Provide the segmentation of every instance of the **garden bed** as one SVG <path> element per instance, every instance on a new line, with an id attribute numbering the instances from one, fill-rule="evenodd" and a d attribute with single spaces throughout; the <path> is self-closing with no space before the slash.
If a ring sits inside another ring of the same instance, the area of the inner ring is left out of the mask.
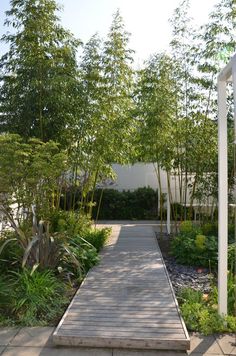
<path id="1" fill-rule="evenodd" d="M 169 274 L 170 279 L 172 283 L 175 293 L 178 294 L 182 288 L 190 288 L 201 291 L 203 293 L 209 293 L 212 288 L 212 281 L 213 275 L 209 271 L 209 269 L 200 267 L 179 264 L 171 254 L 171 247 L 170 247 L 173 236 L 169 237 L 166 233 L 161 237 L 157 237 L 158 243 L 162 252 L 163 257 Z"/>
<path id="2" fill-rule="evenodd" d="M 96 229 L 86 219 L 82 222 L 81 216 L 77 218 L 77 214 L 62 212 L 57 219 L 51 219 L 51 231 L 47 235 L 45 231 L 41 236 L 37 235 L 37 244 L 30 245 L 23 250 L 14 231 L 7 231 L 0 236 L 0 247 L 2 251 L 0 258 L 0 325 L 5 326 L 19 325 L 24 326 L 56 326 L 69 304 L 71 299 L 89 270 L 92 267 L 99 261 L 99 252 L 105 243 L 110 233 L 110 228 Z M 22 262 L 26 255 L 25 251 L 29 251 L 25 266 Z M 24 236 L 28 236 L 28 231 L 27 229 Z M 33 260 L 36 255 L 38 262 Z"/>
<path id="3" fill-rule="evenodd" d="M 233 244 L 229 249 L 229 267 L 232 267 L 228 274 L 228 314 L 225 318 L 218 316 L 217 263 L 215 258 L 217 251 L 217 237 L 203 235 L 200 227 L 195 227 L 191 222 L 185 222 L 182 226 L 182 231 L 175 237 L 164 234 L 161 236 L 157 234 L 157 239 L 175 292 L 177 297 L 184 320 L 189 331 L 198 331 L 204 334 L 220 333 L 225 332 L 236 332 L 235 297 L 235 273 L 231 262 L 233 254 Z M 205 267 L 208 262 L 209 268 Z M 206 257 L 210 257 L 208 261 Z"/>

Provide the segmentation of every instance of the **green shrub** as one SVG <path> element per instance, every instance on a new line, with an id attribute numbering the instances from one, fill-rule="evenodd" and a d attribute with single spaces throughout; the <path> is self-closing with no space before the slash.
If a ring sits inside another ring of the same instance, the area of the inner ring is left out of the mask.
<path id="1" fill-rule="evenodd" d="M 110 234 L 111 230 L 110 228 L 98 229 L 92 229 L 84 231 L 82 235 L 77 235 L 72 237 L 68 240 L 67 247 L 67 252 L 64 256 L 61 265 L 64 271 L 68 272 L 80 283 L 83 279 L 86 274 L 91 267 L 98 263 L 99 259 L 98 253 L 104 245 L 107 239 Z"/>
<path id="2" fill-rule="evenodd" d="M 13 271 L 13 263 L 16 270 L 19 269 L 23 262 L 27 261 L 27 265 L 31 268 L 37 265 L 39 270 L 44 270 L 49 268 L 52 270 L 62 270 L 63 274 L 71 277 L 70 280 L 74 278 L 77 282 L 81 282 L 88 270 L 99 261 L 98 253 L 103 246 L 107 238 L 110 233 L 110 229 L 92 229 L 91 222 L 86 216 L 71 212 L 60 211 L 56 213 L 53 213 L 51 221 L 51 229 L 48 228 L 49 224 L 47 221 L 46 227 L 41 228 L 41 234 L 38 233 L 34 239 L 31 238 L 29 245 L 26 246 L 24 252 L 22 248 L 19 255 L 19 245 L 15 241 L 15 235 L 9 234 L 3 238 L 2 245 L 6 245 L 1 254 L 0 269 L 8 271 L 9 265 Z M 0 249 L 1 247 L 1 239 L 0 241 Z"/>
<path id="3" fill-rule="evenodd" d="M 9 270 L 13 270 L 13 269 L 17 270 L 20 267 L 23 256 L 23 250 L 20 246 L 17 240 L 17 238 L 14 231 L 5 231 L 0 233 L 0 272 L 5 273 Z"/>
<path id="4" fill-rule="evenodd" d="M 183 288 L 177 297 L 179 301 L 181 312 L 187 327 L 191 331 L 197 331 L 202 333 L 206 335 L 214 333 L 229 332 L 236 332 L 236 317 L 230 315 L 224 318 L 219 316 L 217 310 L 217 304 L 214 302 L 217 297 L 215 293 L 216 289 L 215 287 L 214 290 L 208 297 L 204 299 L 202 293 L 189 288 Z"/>
<path id="5" fill-rule="evenodd" d="M 228 263 L 229 269 L 233 274 L 233 272 L 236 273 L 235 268 L 236 251 L 236 243 L 233 243 L 228 246 Z"/>
<path id="6" fill-rule="evenodd" d="M 229 314 L 236 315 L 236 276 L 234 273 L 230 272 L 228 274 L 228 310 Z"/>
<path id="7" fill-rule="evenodd" d="M 217 264 L 218 242 L 217 237 L 213 236 L 209 236 L 203 235 L 203 229 L 197 226 L 194 226 L 191 221 L 185 221 L 180 224 L 180 231 L 178 235 L 172 240 L 171 247 L 171 252 L 178 262 L 183 264 L 215 268 Z M 204 232 L 210 232 L 210 224 L 205 224 Z"/>
<path id="8" fill-rule="evenodd" d="M 190 221 L 186 221 L 181 224 L 180 233 L 172 240 L 171 245 L 171 254 L 176 258 L 177 262 L 188 265 L 208 267 L 211 268 L 217 268 L 218 244 L 218 237 L 214 236 L 206 236 L 202 234 L 202 230 L 198 227 L 195 227 Z M 235 244 L 229 244 L 228 249 L 228 266 L 231 271 L 233 271 L 235 267 Z"/>
<path id="9" fill-rule="evenodd" d="M 217 311 L 213 309 L 206 306 L 202 306 L 199 313 L 199 331 L 205 335 L 208 335 L 214 333 L 220 333 L 230 331 L 228 332 L 233 332 L 233 330 L 230 330 L 224 323 L 224 318 L 220 317 Z"/>
<path id="10" fill-rule="evenodd" d="M 210 236 L 218 236 L 218 221 L 211 223 L 206 223 L 201 226 L 201 231 L 203 235 Z M 235 240 L 235 228 L 234 224 L 228 224 L 228 241 L 230 244 L 234 242 Z"/>
<path id="11" fill-rule="evenodd" d="M 10 291 L 11 287 L 9 283 L 9 279 L 7 273 L 5 276 L 1 275 L 0 276 L 0 309 L 2 313 L 0 313 L 1 315 L 8 306 L 10 302 L 11 295 Z"/>
<path id="12" fill-rule="evenodd" d="M 182 222 L 181 221 L 179 228 L 180 233 L 185 234 L 192 233 L 195 229 L 194 225 L 193 225 L 192 221 L 187 220 Z"/>
<path id="13" fill-rule="evenodd" d="M 186 302 L 180 307 L 183 318 L 187 327 L 189 331 L 200 331 L 199 324 L 199 317 L 202 306 L 200 303 L 190 303 Z"/>
<path id="14" fill-rule="evenodd" d="M 68 245 L 71 238 L 76 235 L 81 234 L 85 234 L 91 230 L 91 221 L 84 215 L 72 212 L 57 211 L 52 214 L 50 219 L 44 221 L 40 220 L 38 224 L 35 216 L 33 234 L 32 237 L 32 228 L 28 230 L 25 230 L 23 235 L 25 240 L 19 243 L 19 239 L 15 231 L 1 236 L 0 241 L 0 269 L 7 265 L 10 266 L 12 271 L 15 267 L 26 266 L 30 268 L 37 264 L 41 270 L 49 268 L 53 269 L 57 268 L 64 255 L 69 253 Z"/>
<path id="15" fill-rule="evenodd" d="M 191 265 L 207 267 L 212 266 L 210 267 L 215 267 L 217 264 L 217 238 L 213 236 L 204 237 L 204 244 L 200 250 L 198 245 L 199 241 L 195 239 L 199 235 L 197 229 L 196 231 L 192 230 L 191 233 L 185 234 L 181 233 L 172 240 L 171 245 L 171 251 L 172 255 L 176 258 L 177 262 L 184 264 Z M 199 240 L 203 241 L 202 236 Z"/>
<path id="16" fill-rule="evenodd" d="M 95 247 L 98 252 L 101 250 L 109 236 L 111 232 L 111 229 L 109 228 L 105 228 L 103 229 L 92 229 L 83 235 L 83 238 Z"/>
<path id="17" fill-rule="evenodd" d="M 178 296 L 178 300 L 182 302 L 180 303 L 187 303 L 185 302 L 194 303 L 201 303 L 202 301 L 202 292 L 194 290 L 195 289 L 188 288 L 184 288 L 179 292 Z"/>
<path id="18" fill-rule="evenodd" d="M 47 325 L 56 321 L 54 320 L 62 315 L 64 307 L 69 300 L 66 296 L 66 287 L 64 283 L 56 278 L 52 271 L 46 271 L 40 272 L 36 270 L 33 273 L 26 269 L 20 272 L 13 272 L 10 281 L 12 286 L 11 297 L 11 310 L 15 317 L 17 322 L 23 325 L 33 326 L 34 325 Z"/>
<path id="19" fill-rule="evenodd" d="M 191 237 L 183 235 L 179 235 L 174 238 L 171 243 L 171 253 L 175 258 L 177 262 L 184 264 L 190 265 L 194 263 L 195 265 L 196 255 L 195 239 Z"/>
<path id="20" fill-rule="evenodd" d="M 67 252 L 69 253 L 64 254 L 63 258 L 61 262 L 60 267 L 64 273 L 69 274 L 72 278 L 77 280 L 78 283 L 81 283 L 84 277 L 88 271 L 91 267 L 98 263 L 99 257 L 96 248 L 91 244 L 79 236 L 74 236 L 76 237 L 71 238 L 69 243 L 67 247 Z"/>
<path id="21" fill-rule="evenodd" d="M 149 187 L 142 187 L 144 188 L 139 188 L 133 191 L 122 191 L 122 192 L 112 189 L 104 189 L 103 194 L 99 215 L 99 219 L 115 220 L 124 219 L 144 220 L 147 219 L 156 219 L 158 214 L 158 192 Z M 97 189 L 94 196 L 94 200 L 96 204 L 93 210 L 93 218 L 96 219 L 98 206 L 101 193 L 101 189 Z"/>
<path id="22" fill-rule="evenodd" d="M 214 235 L 215 236 L 219 235 L 218 234 L 218 227 L 216 223 L 206 223 L 202 225 L 201 228 L 203 235 L 210 236 Z"/>
<path id="23" fill-rule="evenodd" d="M 235 298 L 236 288 L 236 276 L 231 272 L 229 272 L 227 282 L 228 280 L 228 313 L 232 315 L 236 315 L 236 302 Z M 211 293 L 209 297 L 209 303 L 216 306 L 218 302 L 218 290 L 216 286 L 214 286 Z"/>
<path id="24" fill-rule="evenodd" d="M 235 241 L 235 225 L 233 224 L 229 224 L 228 227 L 228 237 L 229 243 L 234 243 Z"/>
<path id="25" fill-rule="evenodd" d="M 72 237 L 77 235 L 79 234 L 83 234 L 90 230 L 91 228 L 92 223 L 90 218 L 86 215 L 80 212 L 59 210 L 52 213 L 50 220 L 51 228 L 51 232 L 66 232 L 68 237 Z"/>
<path id="26" fill-rule="evenodd" d="M 231 315 L 227 315 L 229 316 L 226 316 L 225 320 L 226 320 L 228 327 L 228 329 L 233 331 L 234 333 L 236 330 L 236 317 Z"/>
<path id="27" fill-rule="evenodd" d="M 195 241 L 195 245 L 197 249 L 201 251 L 205 250 L 206 246 L 206 236 L 198 234 L 199 235 L 196 235 Z"/>

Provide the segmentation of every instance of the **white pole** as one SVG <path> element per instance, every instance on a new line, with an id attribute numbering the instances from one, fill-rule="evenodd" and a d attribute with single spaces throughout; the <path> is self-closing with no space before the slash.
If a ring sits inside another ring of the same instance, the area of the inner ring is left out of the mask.
<path id="1" fill-rule="evenodd" d="M 232 70 L 232 75 L 233 87 L 234 105 L 234 154 L 236 154 L 236 58 L 235 55 L 233 59 Z M 235 232 L 235 242 L 236 240 L 236 213 L 235 209 L 236 209 L 235 205 L 236 191 L 236 179 L 235 175 L 236 167 L 234 167 L 234 205 L 233 210 L 234 214 Z M 235 264 L 236 262 L 236 253 L 234 256 Z M 236 288 L 234 295 L 236 301 Z M 235 265 L 236 267 L 236 264 Z"/>
<path id="2" fill-rule="evenodd" d="M 233 60 L 232 71 L 233 88 L 234 102 L 234 143 L 236 146 L 236 57 L 234 61 Z"/>
<path id="3" fill-rule="evenodd" d="M 227 258 L 228 236 L 228 173 L 227 140 L 227 108 L 226 99 L 227 101 L 226 92 L 226 81 L 222 81 L 218 80 L 218 205 L 219 209 L 218 222 L 219 225 L 218 238 L 218 311 L 220 315 L 227 315 Z"/>

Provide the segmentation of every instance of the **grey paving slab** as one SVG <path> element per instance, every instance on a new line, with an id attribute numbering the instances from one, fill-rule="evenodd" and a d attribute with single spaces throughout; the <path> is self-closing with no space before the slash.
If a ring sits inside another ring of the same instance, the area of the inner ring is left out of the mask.
<path id="1" fill-rule="evenodd" d="M 221 353 L 217 354 L 213 353 L 214 354 L 210 353 L 197 353 L 193 352 L 189 355 L 194 356 L 225 356 L 225 354 Z"/>
<path id="2" fill-rule="evenodd" d="M 5 348 L 5 346 L 0 346 L 0 356 Z"/>
<path id="3" fill-rule="evenodd" d="M 7 327 L 1 327 L 0 330 L 0 346 L 8 345 L 12 339 L 13 339 L 20 329 L 19 328 Z"/>
<path id="4" fill-rule="evenodd" d="M 3 352 L 1 355 L 6 356 L 40 356 L 42 351 L 42 348 L 38 347 L 7 347 Z M 49 353 L 48 355 L 50 355 Z"/>
<path id="5" fill-rule="evenodd" d="M 216 335 L 215 337 L 217 342 L 222 350 L 225 354 L 236 355 L 236 334 L 228 334 L 224 335 Z"/>
<path id="6" fill-rule="evenodd" d="M 191 347 L 189 352 L 188 350 L 189 355 L 197 354 L 201 354 L 203 355 L 207 353 L 208 354 L 213 354 L 218 355 L 223 353 L 218 343 L 213 335 L 211 336 L 204 336 L 197 333 L 191 335 Z"/>
<path id="7" fill-rule="evenodd" d="M 40 354 L 40 356 L 113 356 L 112 353 L 112 349 L 109 350 L 105 349 L 99 349 L 85 348 L 81 348 L 75 347 L 77 348 L 61 347 L 55 347 L 53 348 L 44 348 Z"/>
<path id="8" fill-rule="evenodd" d="M 55 332 L 53 338 L 55 343 L 59 345 L 94 347 L 144 349 L 187 349 L 189 345 L 189 338 L 184 324 L 180 316 L 177 304 L 152 226 L 128 224 L 115 229 L 112 235 L 115 242 L 103 251 L 101 263 L 91 270 L 77 293 Z M 144 322 L 139 321 L 143 316 Z"/>
<path id="9" fill-rule="evenodd" d="M 143 350 L 113 350 L 113 356 L 186 356 L 187 354 L 187 353 L 183 351 L 177 352 L 179 351 L 175 351 L 157 350 L 149 350 L 151 351 Z"/>
<path id="10" fill-rule="evenodd" d="M 51 327 L 23 327 L 11 341 L 10 346 L 35 347 L 42 347 L 48 345 L 53 345 L 52 341 L 51 336 L 55 328 Z"/>

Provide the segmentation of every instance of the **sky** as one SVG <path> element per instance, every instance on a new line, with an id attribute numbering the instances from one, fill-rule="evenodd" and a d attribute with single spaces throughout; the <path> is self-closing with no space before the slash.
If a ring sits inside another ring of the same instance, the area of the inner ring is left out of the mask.
<path id="1" fill-rule="evenodd" d="M 109 30 L 112 20 L 112 14 L 119 8 L 124 21 L 126 30 L 131 33 L 130 46 L 135 52 L 135 58 L 136 64 L 140 64 L 152 54 L 158 52 L 167 51 L 171 36 L 171 27 L 168 20 L 172 15 L 174 10 L 179 4 L 181 0 L 58 0 L 58 3 L 63 5 L 64 9 L 60 16 L 62 21 L 62 25 L 85 43 L 94 33 L 98 32 L 103 39 Z M 208 15 L 213 7 L 220 0 L 191 0 L 191 7 L 190 14 L 198 26 L 208 21 Z M 0 0 L 0 36 L 7 30 L 3 25 L 5 17 L 5 11 L 10 8 L 10 0 Z M 0 44 L 0 54 L 2 55 L 7 49 L 6 45 Z"/>

